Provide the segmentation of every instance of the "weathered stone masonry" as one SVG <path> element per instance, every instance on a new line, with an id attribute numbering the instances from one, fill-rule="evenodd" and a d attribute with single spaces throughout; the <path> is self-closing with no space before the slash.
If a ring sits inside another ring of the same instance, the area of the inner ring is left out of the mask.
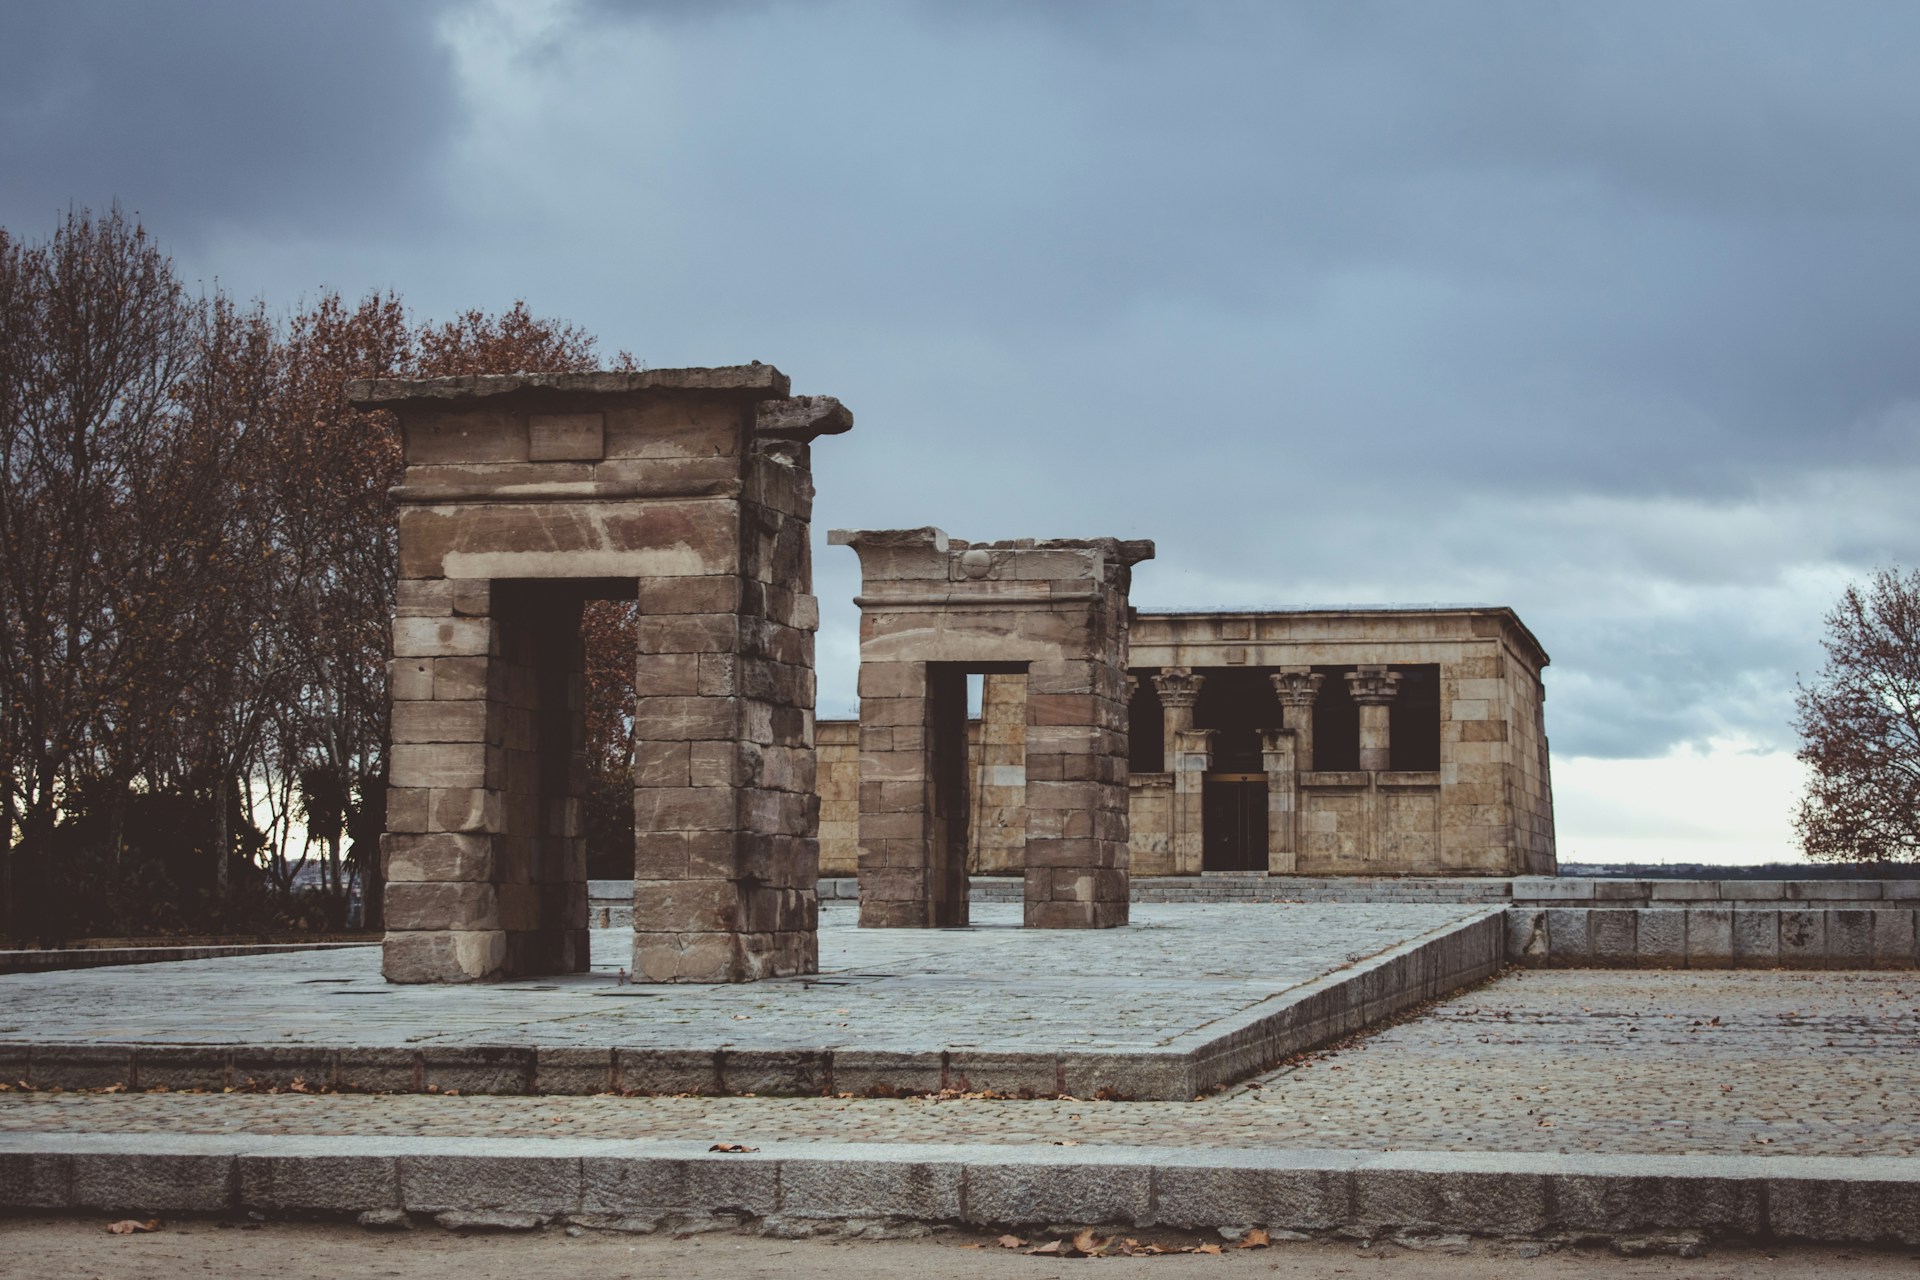
<path id="1" fill-rule="evenodd" d="M 974 821 L 965 683 L 968 674 L 1025 678 L 1025 717 L 1019 804 L 1024 810 L 1024 919 L 1033 927 L 1111 927 L 1128 919 L 1126 662 L 1131 566 L 1152 556 L 1152 543 L 1111 539 L 969 543 L 926 529 L 831 532 L 830 542 L 855 548 L 862 563 L 858 853 L 862 925 L 886 928 L 965 925 L 970 831 Z M 983 727 L 979 750 L 986 757 L 997 743 Z"/>
<path id="2" fill-rule="evenodd" d="M 1205 872 L 1378 876 L 1552 874 L 1556 864 L 1541 672 L 1548 656 L 1511 610 L 1495 607 L 1135 613 L 1130 632 L 1130 865 L 1133 875 L 1196 875 Z M 827 874 L 852 873 L 851 804 L 822 855 Z M 983 873 L 1021 865 L 1005 836 L 994 849 L 976 839 L 970 866 Z M 822 735 L 827 767 L 845 769 L 840 723 L 830 722 Z M 973 765 L 977 778 L 992 778 L 992 767 L 981 754 Z"/>
<path id="3" fill-rule="evenodd" d="M 579 815 L 583 738 L 580 608 L 592 597 L 639 601 L 635 787 L 634 976 L 643 981 L 728 982 L 816 970 L 817 804 L 813 735 L 815 599 L 810 592 L 811 439 L 850 428 L 851 416 L 830 397 L 789 398 L 786 376 L 761 366 L 356 383 L 355 405 L 396 411 L 407 449 L 399 515 L 400 577 L 394 644 L 384 972 L 392 982 L 461 982 L 587 968 L 587 899 Z"/>

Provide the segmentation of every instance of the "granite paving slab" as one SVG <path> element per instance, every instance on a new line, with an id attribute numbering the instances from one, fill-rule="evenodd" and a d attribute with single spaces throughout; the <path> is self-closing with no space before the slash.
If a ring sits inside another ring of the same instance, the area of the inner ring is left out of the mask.
<path id="1" fill-rule="evenodd" d="M 286 1044 L 306 1042 L 363 1046 L 507 1043 L 717 1048 L 1019 1049 L 1033 1046 L 1111 1049 L 1157 1046 L 1334 971 L 1485 913 L 1451 904 L 1143 906 L 1127 929 L 1043 932 L 1019 928 L 1019 905 L 985 904 L 975 928 L 960 930 L 859 930 L 851 903 L 823 903 L 819 975 L 730 986 L 630 984 L 619 979 L 632 947 L 628 930 L 593 930 L 593 970 L 586 974 L 464 986 L 396 986 L 381 979 L 377 951 L 352 949 L 0 977 L 0 1043 Z"/>

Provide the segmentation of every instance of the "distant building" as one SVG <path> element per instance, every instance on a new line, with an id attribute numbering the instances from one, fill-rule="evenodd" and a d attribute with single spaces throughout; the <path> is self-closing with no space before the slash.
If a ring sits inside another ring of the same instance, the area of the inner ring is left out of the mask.
<path id="1" fill-rule="evenodd" d="M 1319 875 L 1503 875 L 1555 873 L 1556 855 L 1541 672 L 1549 657 L 1511 608 L 1475 607 L 1136 613 L 1131 626 L 1129 734 L 1130 862 L 1136 876 L 1225 872 Z M 1025 850 L 1024 676 L 987 674 L 969 749 L 969 870 L 975 874 L 1018 874 Z M 852 875 L 858 858 L 858 723 L 823 720 L 818 726 L 822 875 Z"/>

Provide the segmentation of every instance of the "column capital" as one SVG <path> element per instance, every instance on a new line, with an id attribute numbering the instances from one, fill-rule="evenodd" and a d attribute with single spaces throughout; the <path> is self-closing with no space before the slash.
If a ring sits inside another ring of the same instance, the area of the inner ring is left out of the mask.
<path id="1" fill-rule="evenodd" d="M 1163 707 L 1191 708 L 1205 683 L 1205 676 L 1194 674 L 1189 667 L 1167 667 L 1151 677 Z"/>
<path id="2" fill-rule="evenodd" d="M 1345 673 L 1353 701 L 1363 706 L 1372 705 L 1384 706 L 1390 704 L 1396 696 L 1401 679 L 1401 673 L 1390 671 L 1385 665 L 1361 665 L 1356 670 Z"/>
<path id="3" fill-rule="evenodd" d="M 1278 699 L 1283 706 L 1310 707 L 1315 703 L 1324 680 L 1324 674 L 1314 672 L 1307 668 L 1283 668 L 1270 674 L 1270 680 Z"/>

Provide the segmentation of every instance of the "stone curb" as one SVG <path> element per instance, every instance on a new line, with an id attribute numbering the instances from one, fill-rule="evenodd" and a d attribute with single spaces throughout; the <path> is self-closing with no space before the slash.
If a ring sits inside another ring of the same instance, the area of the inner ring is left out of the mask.
<path id="1" fill-rule="evenodd" d="M 714 1154 L 702 1143 L 632 1140 L 0 1134 L 0 1209 L 17 1212 L 338 1213 L 399 1210 L 423 1214 L 509 1212 L 547 1217 L 685 1215 L 801 1219 L 889 1218 L 995 1227 L 1058 1223 L 1206 1228 L 1229 1225 L 1376 1235 L 1400 1230 L 1522 1237 L 1699 1232 L 1709 1236 L 1879 1246 L 1920 1244 L 1920 1159 L 1413 1152 L 784 1143 L 741 1154 Z"/>
<path id="2" fill-rule="evenodd" d="M 54 949 L 50 950 L 0 950 L 0 974 L 35 973 L 87 968 L 229 958 L 379 945 L 377 938 L 364 941 L 312 943 L 256 944 L 216 944 L 208 945 Z"/>
<path id="3" fill-rule="evenodd" d="M 292 1083 L 375 1092 L 457 1091 L 464 1094 L 573 1095 L 609 1092 L 790 1095 L 867 1094 L 879 1096 L 950 1089 L 1090 1097 L 1102 1094 L 1136 1100 L 1185 1100 L 1497 972 L 1504 962 L 1504 911 L 1490 907 L 1466 921 L 1446 925 L 1159 1045 L 1126 1052 L 1033 1051 L 978 1049 L 911 1051 L 849 1047 L 752 1050 L 587 1048 L 497 1044 L 351 1047 L 311 1045 L 0 1044 L 0 1078 L 44 1088 L 199 1088 L 284 1087 Z"/>

